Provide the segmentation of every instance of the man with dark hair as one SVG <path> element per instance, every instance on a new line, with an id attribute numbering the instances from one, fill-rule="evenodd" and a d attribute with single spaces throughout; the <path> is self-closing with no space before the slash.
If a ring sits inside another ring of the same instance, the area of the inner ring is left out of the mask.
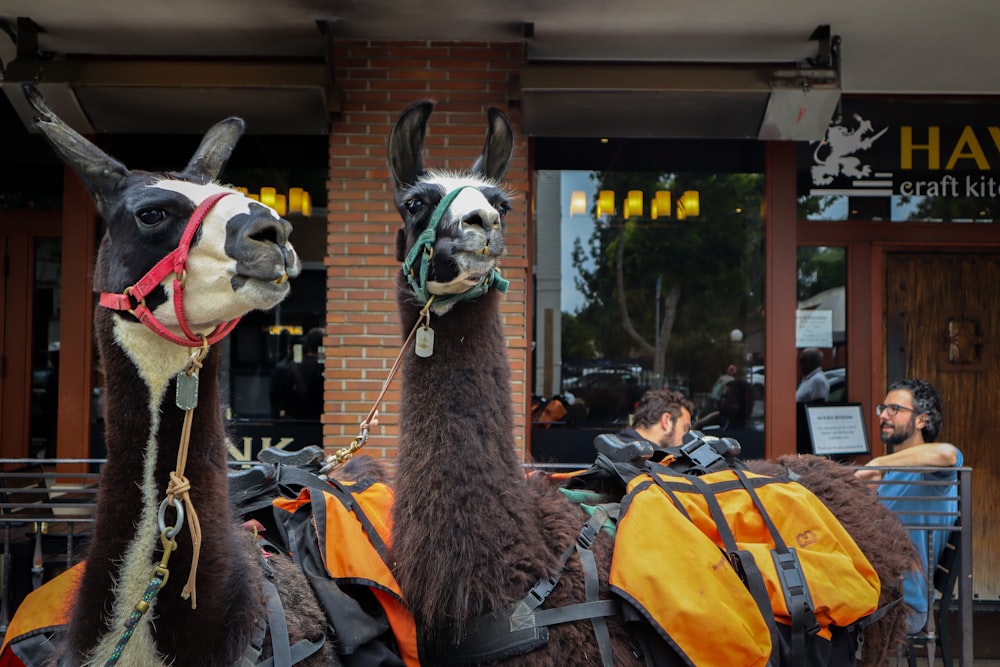
<path id="1" fill-rule="evenodd" d="M 801 380 L 796 392 L 796 401 L 804 403 L 827 402 L 830 393 L 829 382 L 822 369 L 823 353 L 817 348 L 805 348 L 800 352 L 799 360 Z"/>
<path id="2" fill-rule="evenodd" d="M 904 379 L 891 384 L 884 401 L 875 408 L 880 420 L 881 441 L 892 449 L 891 453 L 873 458 L 867 465 L 901 469 L 885 471 L 862 468 L 855 473 L 862 479 L 881 480 L 880 494 L 885 505 L 894 512 L 907 512 L 900 517 L 906 524 L 951 527 L 958 507 L 957 468 L 963 464 L 962 454 L 954 445 L 935 441 L 942 427 L 943 419 L 939 394 L 930 383 L 917 379 Z M 904 599 L 913 610 L 907 620 L 907 631 L 912 634 L 923 628 L 928 610 L 928 597 L 924 575 L 927 571 L 927 534 L 933 534 L 933 557 L 936 562 L 941 558 L 950 530 L 911 530 L 910 535 L 916 546 L 923 566 L 919 572 L 914 571 L 904 582 Z M 905 471 L 905 467 L 940 467 L 941 471 L 929 472 Z M 938 484 L 911 483 L 931 480 Z"/>
<path id="3" fill-rule="evenodd" d="M 674 447 L 682 445 L 684 436 L 691 428 L 691 416 L 694 406 L 682 393 L 668 389 L 648 390 L 640 400 L 634 413 L 632 426 L 621 431 L 618 435 L 623 441 L 646 440 L 659 447 Z"/>

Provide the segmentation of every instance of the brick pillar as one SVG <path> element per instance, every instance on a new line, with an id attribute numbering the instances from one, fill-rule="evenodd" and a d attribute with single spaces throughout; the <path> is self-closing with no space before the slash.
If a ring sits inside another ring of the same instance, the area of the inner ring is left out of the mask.
<path id="1" fill-rule="evenodd" d="M 344 92 L 343 112 L 332 122 L 328 192 L 327 304 L 324 444 L 328 453 L 349 444 L 381 389 L 403 340 L 395 302 L 395 276 L 400 267 L 394 258 L 395 236 L 401 221 L 394 208 L 387 164 L 387 142 L 390 129 L 401 111 L 413 102 L 428 98 L 436 102 L 425 141 L 425 162 L 429 167 L 459 169 L 470 167 L 482 148 L 486 130 L 486 111 L 491 105 L 507 111 L 519 137 L 506 183 L 520 194 L 507 218 L 506 255 L 499 268 L 512 285 L 501 306 L 511 367 L 517 443 L 523 453 L 526 440 L 530 341 L 529 320 L 531 263 L 528 258 L 529 172 L 526 140 L 520 133 L 520 113 L 506 105 L 514 76 L 523 63 L 522 43 L 390 42 L 340 42 L 334 54 L 336 86 Z M 399 382 L 395 379 L 380 407 L 380 426 L 374 430 L 364 451 L 373 455 L 394 459 L 398 432 Z"/>

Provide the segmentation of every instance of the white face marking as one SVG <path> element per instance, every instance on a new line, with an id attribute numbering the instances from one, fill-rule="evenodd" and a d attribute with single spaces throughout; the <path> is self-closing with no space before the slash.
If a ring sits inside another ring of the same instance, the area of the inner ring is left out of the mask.
<path id="1" fill-rule="evenodd" d="M 227 222 L 235 216 L 249 213 L 251 204 L 258 204 L 238 192 L 220 200 L 202 220 L 199 242 L 191 248 L 188 258 L 184 297 L 184 311 L 190 327 L 197 332 L 206 333 L 220 323 L 234 319 L 256 309 L 269 309 L 281 301 L 288 292 L 287 282 L 281 289 L 272 284 L 253 279 L 247 280 L 234 292 L 232 280 L 237 276 L 237 261 L 226 254 Z M 164 180 L 157 183 L 155 187 L 175 191 L 198 203 L 219 192 L 234 192 L 229 188 L 216 184 L 201 185 L 180 181 Z M 173 274 L 164 283 L 169 299 L 154 311 L 155 316 L 167 327 L 176 327 L 178 323 L 173 304 Z M 277 262 L 273 268 L 274 276 L 281 276 L 286 268 Z M 275 221 L 281 218 L 275 210 L 263 207 L 270 211 Z M 295 253 L 290 244 L 286 244 L 286 249 L 293 258 Z"/>
<path id="2" fill-rule="evenodd" d="M 462 231 L 465 236 L 464 244 L 467 250 L 453 255 L 460 273 L 450 282 L 428 281 L 427 288 L 431 294 L 443 295 L 462 294 L 479 284 L 496 267 L 498 257 L 488 252 L 484 254 L 480 252 L 487 245 L 487 232 L 482 226 L 462 224 Z M 486 179 L 478 179 L 449 172 L 431 171 L 423 181 L 442 187 L 447 193 L 463 186 L 473 186 L 462 189 L 449 206 L 451 219 L 462 219 L 472 213 L 479 213 L 481 218 L 489 223 L 493 221 L 500 222 L 499 214 L 479 188 L 484 187 L 501 187 L 499 183 Z"/>
<path id="3" fill-rule="evenodd" d="M 420 180 L 423 182 L 439 185 L 449 191 L 464 185 L 470 185 L 476 188 L 485 186 L 501 188 L 502 184 L 498 180 L 478 176 L 474 176 L 464 172 L 443 169 L 429 168 Z"/>

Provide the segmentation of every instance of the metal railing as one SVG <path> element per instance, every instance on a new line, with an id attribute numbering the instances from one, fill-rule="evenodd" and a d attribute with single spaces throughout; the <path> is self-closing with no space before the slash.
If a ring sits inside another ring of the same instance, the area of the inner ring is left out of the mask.
<path id="1" fill-rule="evenodd" d="M 933 533 L 942 532 L 946 542 L 953 533 L 958 535 L 958 559 L 951 567 L 958 568 L 957 585 L 957 598 L 953 597 L 954 591 L 947 591 L 950 598 L 948 612 L 957 608 L 960 658 L 958 665 L 969 667 L 973 666 L 973 596 L 972 509 L 971 467 L 958 467 L 956 479 L 934 476 L 925 476 L 918 480 L 867 482 L 877 487 L 876 494 L 882 499 L 896 498 L 887 488 L 891 485 L 907 485 L 927 488 L 926 492 L 906 496 L 904 500 L 913 502 L 940 501 L 944 495 L 957 499 L 957 508 L 953 511 L 926 511 L 918 509 L 899 509 L 894 512 L 907 530 L 923 532 L 926 549 L 927 569 L 926 573 L 928 609 L 926 626 L 914 637 L 926 646 L 928 663 L 933 666 L 938 638 L 951 640 L 947 630 L 942 634 L 937 613 L 941 603 L 935 584 L 935 573 L 940 565 L 934 549 Z M 900 468 L 871 466 L 866 469 L 918 473 L 941 473 L 941 467 L 912 467 Z M 934 524 L 927 524 L 922 518 L 933 518 Z M 947 622 L 949 614 L 939 616 Z"/>
<path id="2" fill-rule="evenodd" d="M 3 532 L 2 573 L 0 577 L 0 638 L 5 634 L 11 615 L 23 596 L 43 583 L 47 569 L 53 574 L 70 567 L 82 558 L 89 526 L 93 521 L 99 467 L 104 461 L 95 459 L 29 459 L 0 459 L 0 526 Z M 25 585 L 30 576 L 30 589 Z"/>

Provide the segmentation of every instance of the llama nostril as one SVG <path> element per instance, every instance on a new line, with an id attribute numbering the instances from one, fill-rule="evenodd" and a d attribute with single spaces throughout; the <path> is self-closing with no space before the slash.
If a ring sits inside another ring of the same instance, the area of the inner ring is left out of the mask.
<path id="1" fill-rule="evenodd" d="M 279 245 L 279 228 L 275 225 L 269 224 L 254 230 L 249 236 L 252 240 Z"/>

